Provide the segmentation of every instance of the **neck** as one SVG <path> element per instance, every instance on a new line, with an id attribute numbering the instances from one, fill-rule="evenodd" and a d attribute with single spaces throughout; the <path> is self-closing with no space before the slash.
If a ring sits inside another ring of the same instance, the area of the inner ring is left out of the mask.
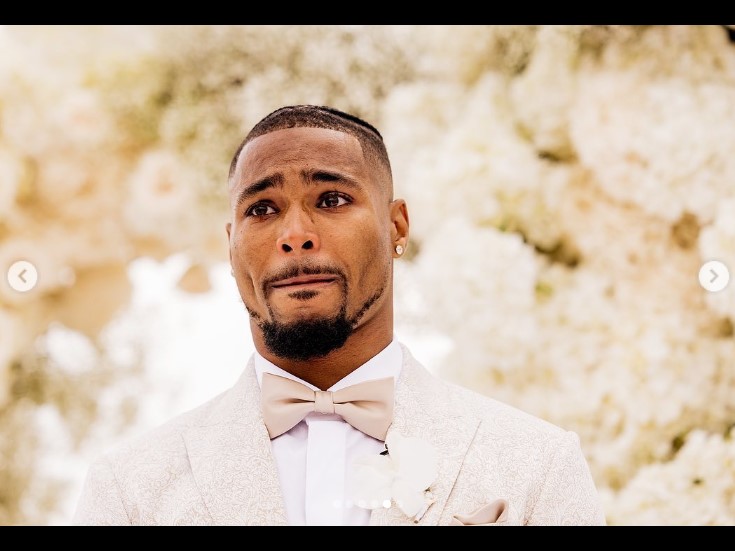
<path id="1" fill-rule="evenodd" d="M 262 333 L 254 322 L 250 321 L 256 350 L 266 359 L 282 369 L 322 390 L 326 390 L 343 378 L 364 364 L 390 344 L 393 338 L 393 328 L 392 320 L 388 323 L 378 324 L 374 323 L 365 325 L 358 328 L 353 332 L 342 347 L 322 357 L 305 360 L 294 360 L 273 355 L 265 345 Z"/>

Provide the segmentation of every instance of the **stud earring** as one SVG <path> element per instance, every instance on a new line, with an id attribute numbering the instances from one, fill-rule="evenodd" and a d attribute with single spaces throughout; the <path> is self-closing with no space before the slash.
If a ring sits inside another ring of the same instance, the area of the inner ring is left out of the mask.
<path id="1" fill-rule="evenodd" d="M 231 276 L 233 277 L 235 276 L 234 269 L 233 267 L 231 270 Z"/>
<path id="2" fill-rule="evenodd" d="M 403 254 L 404 250 L 403 246 L 401 246 L 400 244 L 395 246 L 395 250 L 396 254 L 401 255 Z"/>

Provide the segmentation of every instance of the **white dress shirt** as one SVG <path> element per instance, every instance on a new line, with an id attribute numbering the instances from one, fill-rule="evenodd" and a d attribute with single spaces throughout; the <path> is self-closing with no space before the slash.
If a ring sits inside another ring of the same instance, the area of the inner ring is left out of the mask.
<path id="1" fill-rule="evenodd" d="M 384 450 L 384 442 L 373 438 L 352 427 L 337 414 L 322 414 L 313 412 L 287 432 L 271 440 L 272 449 L 278 471 L 288 522 L 292 525 L 368 525 L 370 518 L 370 510 L 358 507 L 352 503 L 349 485 L 351 463 L 357 458 L 365 455 L 378 454 Z M 367 362 L 328 389 L 334 391 L 362 382 L 389 377 L 397 380 L 400 373 L 403 359 L 400 347 L 395 339 L 388 346 Z M 315 390 L 319 389 L 276 366 L 255 352 L 254 364 L 259 384 L 262 384 L 262 373 L 267 372 L 297 381 Z"/>

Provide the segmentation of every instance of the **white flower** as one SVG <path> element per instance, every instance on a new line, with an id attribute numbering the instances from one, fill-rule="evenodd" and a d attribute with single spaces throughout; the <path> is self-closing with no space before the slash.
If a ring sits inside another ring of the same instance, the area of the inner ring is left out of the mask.
<path id="1" fill-rule="evenodd" d="M 361 507 L 372 509 L 383 507 L 389 508 L 394 503 L 408 516 L 414 518 L 422 515 L 433 501 L 428 489 L 437 476 L 437 455 L 435 449 L 426 441 L 416 437 L 405 437 L 396 433 L 390 433 L 386 439 L 387 453 L 359 458 L 355 461 L 352 482 L 354 503 Z"/>

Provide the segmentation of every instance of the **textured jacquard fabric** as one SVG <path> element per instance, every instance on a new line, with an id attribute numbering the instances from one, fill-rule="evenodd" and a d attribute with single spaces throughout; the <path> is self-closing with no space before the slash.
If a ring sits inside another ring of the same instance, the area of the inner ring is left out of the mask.
<path id="1" fill-rule="evenodd" d="M 439 455 L 438 477 L 430 489 L 434 501 L 417 524 L 424 525 L 448 525 L 501 499 L 506 503 L 501 523 L 507 525 L 605 525 L 604 513 L 577 435 L 502 403 L 438 379 L 417 362 L 402 344 L 404 364 L 396 385 L 394 419 L 389 431 L 425 439 L 435 447 Z M 79 525 L 279 525 L 287 523 L 276 467 L 260 408 L 260 390 L 251 360 L 236 385 L 203 405 L 104 455 L 91 466 L 72 522 Z M 411 525 L 415 522 L 395 507 L 374 509 L 370 517 L 371 525 Z"/>

